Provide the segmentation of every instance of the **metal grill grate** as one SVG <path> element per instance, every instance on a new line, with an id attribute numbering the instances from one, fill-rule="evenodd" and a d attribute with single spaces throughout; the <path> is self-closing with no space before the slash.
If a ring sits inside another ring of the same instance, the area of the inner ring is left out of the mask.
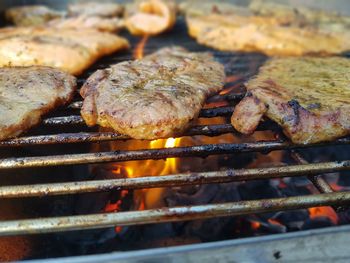
<path id="1" fill-rule="evenodd" d="M 56 195 L 69 195 L 92 192 L 99 192 L 126 189 L 137 189 L 161 187 L 169 187 L 198 184 L 212 184 L 287 177 L 307 176 L 321 193 L 312 195 L 216 204 L 114 213 L 92 214 L 88 215 L 4 221 L 0 222 L 0 236 L 26 234 L 57 232 L 61 231 L 98 228 L 120 225 L 132 225 L 207 218 L 268 212 L 331 205 L 339 207 L 350 203 L 350 192 L 334 192 L 329 185 L 319 174 L 346 170 L 350 170 L 350 161 L 339 161 L 309 164 L 297 153 L 292 151 L 296 149 L 350 144 L 350 138 L 343 138 L 330 143 L 322 143 L 306 145 L 295 145 L 286 140 L 262 141 L 242 143 L 209 144 L 183 147 L 122 151 L 69 154 L 42 156 L 31 156 L 0 159 L 0 170 L 7 169 L 114 162 L 153 159 L 162 159 L 170 157 L 203 157 L 220 154 L 238 154 L 248 152 L 268 152 L 278 150 L 290 150 L 298 165 L 249 169 L 231 169 L 224 171 L 178 174 L 163 176 L 69 182 L 44 184 L 4 186 L 0 187 L 0 198 L 11 198 L 40 197 Z M 83 143 L 94 143 L 106 141 L 127 140 L 127 136 L 111 132 L 84 131 L 82 128 L 80 132 L 27 136 L 0 142 L 0 147 L 17 147 L 56 144 Z M 225 64 L 228 74 L 237 74 L 242 77 L 226 85 L 241 85 L 246 77 L 254 73 L 250 64 L 258 64 L 264 59 L 259 55 L 253 55 L 231 54 L 215 52 L 216 57 Z M 76 101 L 69 105 L 63 116 L 52 116 L 45 119 L 42 124 L 58 130 L 61 126 L 76 127 L 85 127 L 80 115 L 71 115 L 70 111 L 79 110 L 82 101 Z M 221 116 L 230 116 L 235 104 L 243 97 L 245 93 L 228 93 L 214 96 L 209 100 L 216 101 L 228 101 L 230 106 L 203 109 L 200 114 L 200 118 L 211 118 Z M 206 136 L 215 136 L 235 132 L 230 123 L 224 124 L 202 125 L 190 128 L 183 136 L 201 135 Z M 169 45 L 164 36 L 155 38 L 147 47 L 146 53 L 157 49 L 162 45 Z M 119 56 L 111 57 L 98 64 L 94 68 L 103 68 L 109 64 L 131 58 L 124 54 Z M 203 50 L 186 36 L 181 44 L 193 50 Z M 271 121 L 266 121 L 257 128 L 262 131 L 279 129 Z M 181 34 L 185 34 L 184 28 L 180 28 Z M 83 83 L 84 77 L 78 82 Z M 94 70 L 93 68 L 85 77 Z"/>

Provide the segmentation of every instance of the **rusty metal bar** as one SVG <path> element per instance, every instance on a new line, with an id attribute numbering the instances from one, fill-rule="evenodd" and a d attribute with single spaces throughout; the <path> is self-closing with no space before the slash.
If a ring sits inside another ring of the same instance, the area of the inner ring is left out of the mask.
<path id="1" fill-rule="evenodd" d="M 42 124 L 50 126 L 63 125 L 81 125 L 85 124 L 84 120 L 78 115 L 70 115 L 72 116 L 55 117 L 47 118 L 42 121 Z"/>
<path id="2" fill-rule="evenodd" d="M 9 186 L 0 187 L 0 198 L 16 198 L 40 196 L 44 196 L 85 193 L 90 192 L 100 192 L 113 190 L 134 189 L 154 188 L 161 187 L 170 187 L 187 185 L 202 184 L 223 183 L 263 179 L 269 179 L 285 177 L 289 177 L 304 176 L 305 173 L 312 174 L 333 172 L 335 171 L 350 170 L 350 161 L 344 161 L 342 162 L 332 162 L 301 165 L 296 165 L 277 167 L 265 168 L 243 169 L 209 172 L 193 173 L 175 174 L 163 176 L 154 176 L 118 179 L 73 182 L 29 185 Z"/>
<path id="3" fill-rule="evenodd" d="M 348 204 L 350 201 L 350 192 L 338 192 L 340 193 L 322 194 L 282 198 L 235 202 L 219 204 L 215 204 L 166 208 L 138 211 L 109 213 L 59 217 L 4 221 L 0 222 L 0 235 L 5 236 L 27 234 L 33 234 L 59 232 L 66 231 L 103 228 L 118 226 L 126 226 L 156 223 L 171 222 L 219 217 L 271 212 L 275 211 L 299 209 L 318 206 L 326 206 L 338 204 Z"/>
<path id="4" fill-rule="evenodd" d="M 3 141 L 0 141 L 0 147 L 16 147 L 20 146 L 43 145 L 69 143 L 99 142 L 105 141 L 122 140 L 132 139 L 126 135 L 119 134 L 114 132 L 80 132 L 78 133 L 67 133 L 48 135 L 42 135 L 22 137 L 7 140 Z M 231 124 L 218 124 L 216 125 L 202 125 L 194 126 L 190 128 L 182 135 L 177 137 L 201 135 L 204 136 L 218 136 L 223 134 L 232 133 L 237 133 L 237 131 L 233 128 Z M 268 122 L 270 121 L 265 121 L 258 126 L 257 131 L 263 131 L 267 130 L 274 129 L 274 123 Z"/>
<path id="5" fill-rule="evenodd" d="M 172 157 L 206 157 L 210 155 L 227 154 L 251 152 L 267 152 L 277 150 L 302 148 L 322 146 L 330 146 L 326 143 L 302 145 L 298 145 L 285 141 L 261 141 L 261 142 L 234 144 L 214 144 L 183 147 L 171 148 L 146 149 L 127 151 L 102 152 L 94 153 L 72 154 L 46 156 L 28 157 L 21 157 L 0 159 L 0 169 L 28 168 L 29 167 L 41 167 L 65 165 L 99 163 L 129 161 L 138 160 L 154 159 L 154 160 Z M 335 141 L 333 144 L 350 144 L 350 138 L 346 138 Z"/>
<path id="6" fill-rule="evenodd" d="M 32 136 L 16 138 L 4 141 L 0 141 L 0 147 L 11 146 L 38 145 L 42 145 L 62 143 L 73 143 L 92 142 L 107 141 L 118 140 L 122 140 L 131 139 L 126 135 L 122 135 L 117 133 L 111 132 L 81 132 L 79 133 L 67 133 L 51 135 L 46 135 Z M 193 126 L 186 132 L 181 136 L 192 136 L 197 135 L 212 136 L 216 136 L 228 133 L 232 133 L 236 132 L 231 124 L 220 124 L 218 125 L 207 125 Z M 261 125 L 260 129 L 265 128 L 266 129 L 265 125 Z"/>
<path id="7" fill-rule="evenodd" d="M 318 190 L 319 192 L 324 193 L 330 193 L 334 192 L 330 186 L 326 181 L 321 175 L 308 175 L 308 178 L 314 185 Z M 308 162 L 298 153 L 294 151 L 292 151 L 292 156 L 298 163 L 303 164 L 308 164 Z"/>
<path id="8" fill-rule="evenodd" d="M 84 120 L 82 119 L 80 115 L 69 115 L 71 116 L 56 117 L 52 117 L 44 119 L 42 123 L 45 125 L 51 125 L 49 126 L 58 125 L 78 125 L 85 124 Z M 231 115 L 233 111 L 233 107 L 229 106 L 231 107 L 219 107 L 206 109 L 202 109 L 199 115 L 199 117 L 208 118 L 210 118 L 222 116 L 229 116 Z"/>

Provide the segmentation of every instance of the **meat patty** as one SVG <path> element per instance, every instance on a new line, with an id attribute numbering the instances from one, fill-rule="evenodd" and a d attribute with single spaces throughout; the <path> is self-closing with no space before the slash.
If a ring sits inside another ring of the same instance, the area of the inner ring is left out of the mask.
<path id="1" fill-rule="evenodd" d="M 46 24 L 51 27 L 63 29 L 74 29 L 78 30 L 83 29 L 95 29 L 100 31 L 109 32 L 116 32 L 121 30 L 124 26 L 124 22 L 121 18 L 115 17 L 110 17 L 104 18 L 106 17 L 94 16 L 81 15 L 74 17 L 69 17 L 62 19 L 55 19 Z"/>
<path id="2" fill-rule="evenodd" d="M 257 15 L 268 17 L 273 17 L 279 20 L 282 24 L 286 25 L 290 25 L 290 24 L 302 27 L 308 26 L 310 25 L 317 28 L 332 31 L 339 31 L 337 32 L 348 31 L 350 28 L 350 17 L 342 15 L 336 12 L 319 10 L 320 9 L 311 9 L 306 7 L 300 6 L 292 6 L 287 4 L 277 3 L 272 1 L 260 0 L 253 0 L 249 6 L 250 11 Z"/>
<path id="3" fill-rule="evenodd" d="M 162 49 L 139 60 L 122 62 L 104 70 L 99 70 L 92 75 L 82 87 L 81 92 L 84 101 L 81 113 L 84 120 L 90 126 L 98 124 L 104 127 L 110 127 L 121 134 L 125 134 L 137 139 L 153 139 L 169 137 L 183 132 L 198 115 L 205 101 L 206 97 L 222 89 L 225 75 L 223 66 L 213 60 L 212 56 L 206 53 L 192 53 L 178 47 Z"/>
<path id="4" fill-rule="evenodd" d="M 71 29 L 43 28 L 38 27 L 34 28 L 30 27 L 18 27 L 14 28 L 8 28 L 0 29 L 0 67 L 13 66 L 26 66 L 39 65 L 56 67 L 75 75 L 80 74 L 100 57 L 113 53 L 121 49 L 126 49 L 129 45 L 127 40 L 121 37 L 111 34 L 89 29 L 85 29 L 75 30 Z"/>
<path id="5" fill-rule="evenodd" d="M 53 19 L 61 17 L 65 14 L 64 13 L 51 9 L 46 6 L 40 5 L 32 5 L 30 6 L 24 6 L 14 7 L 6 10 L 5 15 L 6 19 L 12 23 L 18 26 L 30 26 L 41 25 Z"/>
<path id="6" fill-rule="evenodd" d="M 65 104 L 70 101 L 76 88 L 76 79 L 72 76 L 55 68 L 37 66 L 31 67 L 22 67 L 0 68 L 0 140 L 17 136 L 40 122 L 42 116 L 57 107 Z"/>
<path id="7" fill-rule="evenodd" d="M 89 16 L 110 17 L 115 17 L 120 16 L 123 14 L 124 8 L 123 6 L 117 3 L 113 3 L 93 2 L 81 2 L 79 3 L 73 3 L 68 5 L 68 12 L 69 16 L 75 16 L 84 15 Z"/>
<path id="8" fill-rule="evenodd" d="M 305 144 L 332 140 L 350 134 L 350 59 L 338 57 L 320 58 L 304 57 L 306 58 L 276 58 L 269 61 L 261 68 L 258 75 L 246 83 L 249 96 L 238 104 L 232 118 L 232 125 L 239 131 L 243 133 L 252 133 L 259 122 L 259 118 L 256 118 L 257 114 L 265 115 L 282 126 L 284 132 L 294 143 Z M 256 99 L 253 103 L 251 97 Z"/>
<path id="9" fill-rule="evenodd" d="M 336 30 L 335 27 L 326 27 L 324 22 L 327 17 L 327 13 L 322 13 L 322 17 L 301 16 L 283 16 L 278 13 L 278 10 L 271 12 L 269 16 L 264 13 L 255 13 L 251 10 L 234 12 L 234 8 L 228 13 L 222 13 L 218 7 L 213 9 L 211 13 L 207 13 L 196 15 L 190 12 L 186 17 L 189 33 L 193 37 L 201 44 L 217 49 L 225 51 L 230 51 L 261 52 L 268 55 L 291 56 L 300 56 L 308 54 L 337 54 L 348 50 L 350 45 L 350 31 Z M 344 22 L 343 17 L 338 19 L 338 25 Z M 329 15 L 333 22 L 335 24 L 333 15 Z M 309 9 L 309 13 L 314 12 Z"/>

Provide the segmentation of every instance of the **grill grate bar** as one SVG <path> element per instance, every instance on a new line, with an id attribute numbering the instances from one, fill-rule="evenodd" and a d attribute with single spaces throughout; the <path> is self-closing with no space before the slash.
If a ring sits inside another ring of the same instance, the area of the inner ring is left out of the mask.
<path id="1" fill-rule="evenodd" d="M 0 147 L 14 147 L 36 145 L 45 145 L 56 144 L 73 143 L 96 142 L 119 140 L 127 140 L 132 139 L 126 135 L 119 134 L 114 132 L 79 132 L 77 133 L 67 133 L 48 135 L 42 135 L 22 137 L 11 139 L 4 141 L 0 141 Z M 229 133 L 237 133 L 237 131 L 233 128 L 231 124 L 219 124 L 215 125 L 202 125 L 194 126 L 190 128 L 183 134 L 179 137 L 200 135 L 205 136 L 217 136 Z M 271 130 L 275 124 L 269 121 L 265 121 L 258 126 L 257 131 L 262 131 Z"/>
<path id="2" fill-rule="evenodd" d="M 103 152 L 95 153 L 72 154 L 45 156 L 8 158 L 0 159 L 0 169 L 28 168 L 29 167 L 41 167 L 65 165 L 99 163 L 154 159 L 154 160 L 175 157 L 206 157 L 210 155 L 255 152 L 265 152 L 278 150 L 304 148 L 325 146 L 329 146 L 329 143 L 325 143 L 302 145 L 293 144 L 286 141 L 259 141 L 261 142 L 233 144 L 216 144 L 192 146 L 185 147 L 169 148 L 147 149 L 128 151 Z M 333 142 L 333 144 L 350 144 L 350 138 L 345 138 Z"/>
<path id="3" fill-rule="evenodd" d="M 330 186 L 324 178 L 323 179 L 321 175 L 309 175 L 308 177 L 309 179 L 319 191 L 319 192 L 324 193 L 330 193 L 334 192 Z M 296 160 L 301 164 L 308 164 L 308 162 L 298 153 L 294 151 L 292 151 L 292 157 Z"/>
<path id="4" fill-rule="evenodd" d="M 337 192 L 339 193 L 308 195 L 283 198 L 255 200 L 253 201 L 243 201 L 219 204 L 215 204 L 166 208 L 138 211 L 111 213 L 72 216 L 32 219 L 4 221 L 0 222 L 0 236 L 5 236 L 27 234 L 33 234 L 57 232 L 76 230 L 104 228 L 108 227 L 138 225 L 154 223 L 172 222 L 190 220 L 229 216 L 245 215 L 255 213 L 262 213 L 286 210 L 300 209 L 304 208 L 320 206 L 341 205 L 348 204 L 350 199 L 350 192 Z"/>
<path id="5" fill-rule="evenodd" d="M 86 124 L 80 115 L 69 115 L 71 116 L 53 117 L 47 118 L 42 121 L 43 124 L 52 126 L 55 125 L 79 125 Z M 218 117 L 231 116 L 231 115 L 233 111 L 233 107 L 231 106 L 227 106 L 229 107 L 218 107 L 214 108 L 202 109 L 199 115 L 199 117 L 208 118 Z"/>
<path id="6" fill-rule="evenodd" d="M 85 181 L 45 184 L 28 185 L 8 186 L 0 187 L 0 198 L 16 198 L 40 196 L 44 196 L 85 193 L 90 192 L 99 192 L 115 190 L 132 189 L 138 189 L 164 187 L 175 187 L 187 185 L 220 183 L 224 183 L 253 180 L 270 179 L 276 178 L 304 176 L 306 173 L 311 174 L 326 173 L 345 170 L 350 170 L 350 160 L 341 162 L 332 162 L 286 166 L 266 168 L 242 169 L 231 169 L 224 171 L 193 173 L 186 173 L 161 176 L 137 177 L 133 178 Z"/>
<path id="7" fill-rule="evenodd" d="M 219 94 L 212 97 L 208 99 L 209 101 L 213 99 L 216 101 L 233 101 L 235 102 L 241 100 L 245 95 L 245 93 L 229 93 L 225 94 Z M 73 102 L 69 105 L 68 106 L 69 109 L 75 109 L 80 110 L 83 104 L 83 101 L 76 101 L 74 102 Z"/>

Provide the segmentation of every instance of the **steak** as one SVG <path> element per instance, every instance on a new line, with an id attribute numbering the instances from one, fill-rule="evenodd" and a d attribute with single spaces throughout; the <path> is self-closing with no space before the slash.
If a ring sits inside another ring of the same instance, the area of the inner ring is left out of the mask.
<path id="1" fill-rule="evenodd" d="M 77 75 L 81 73 L 99 58 L 125 48 L 129 46 L 127 39 L 111 34 L 89 29 L 79 29 L 81 30 L 35 27 L 37 28 L 27 27 L 17 27 L 15 28 L 8 28 L 0 29 L 0 67 L 15 66 L 26 66 L 39 65 L 55 67 L 66 71 L 72 74 Z"/>
<path id="2" fill-rule="evenodd" d="M 0 138 L 1 140 L 17 136 L 40 122 L 42 116 L 57 107 L 65 104 L 70 101 L 76 88 L 76 79 L 70 75 L 57 69 L 39 66 L 23 67 L 0 68 L 0 87 L 1 91 L 0 102 Z"/>
<path id="3" fill-rule="evenodd" d="M 233 126 L 239 131 L 246 134 L 253 132 L 264 114 L 282 127 L 284 132 L 294 143 L 303 144 L 334 140 L 350 133 L 350 59 L 338 57 L 320 58 L 304 57 L 306 58 L 274 58 L 267 62 L 260 70 L 258 75 L 246 83 L 247 95 L 236 107 L 231 120 Z"/>
<path id="4" fill-rule="evenodd" d="M 196 119 L 207 97 L 223 88 L 225 74 L 223 66 L 213 60 L 212 56 L 206 53 L 192 53 L 178 47 L 162 49 L 140 60 L 123 62 L 106 69 L 95 72 L 82 87 L 81 92 L 84 101 L 81 113 L 84 120 L 90 126 L 98 124 L 104 127 L 110 127 L 121 134 L 125 134 L 137 139 L 151 139 L 163 138 L 180 134 Z"/>
<path id="5" fill-rule="evenodd" d="M 226 13 L 218 4 L 212 7 L 210 14 L 207 7 L 202 13 L 200 11 L 194 12 L 192 8 L 187 12 L 186 19 L 188 26 L 189 34 L 196 39 L 199 43 L 219 50 L 226 51 L 260 52 L 268 55 L 289 56 L 300 56 L 310 54 L 317 54 L 324 55 L 341 53 L 348 50 L 350 45 L 350 32 L 347 28 L 347 17 L 340 17 L 336 21 L 333 14 L 320 13 L 307 8 L 308 12 L 304 11 L 305 16 L 299 15 L 284 15 L 286 11 L 282 8 L 276 9 L 268 13 L 262 9 L 257 9 L 255 4 L 253 10 L 238 8 L 235 13 L 235 8 L 227 9 Z M 331 20 L 333 26 L 326 26 L 327 19 Z M 343 29 L 339 30 L 341 24 Z M 260 13 L 256 10 L 262 10 Z"/>

